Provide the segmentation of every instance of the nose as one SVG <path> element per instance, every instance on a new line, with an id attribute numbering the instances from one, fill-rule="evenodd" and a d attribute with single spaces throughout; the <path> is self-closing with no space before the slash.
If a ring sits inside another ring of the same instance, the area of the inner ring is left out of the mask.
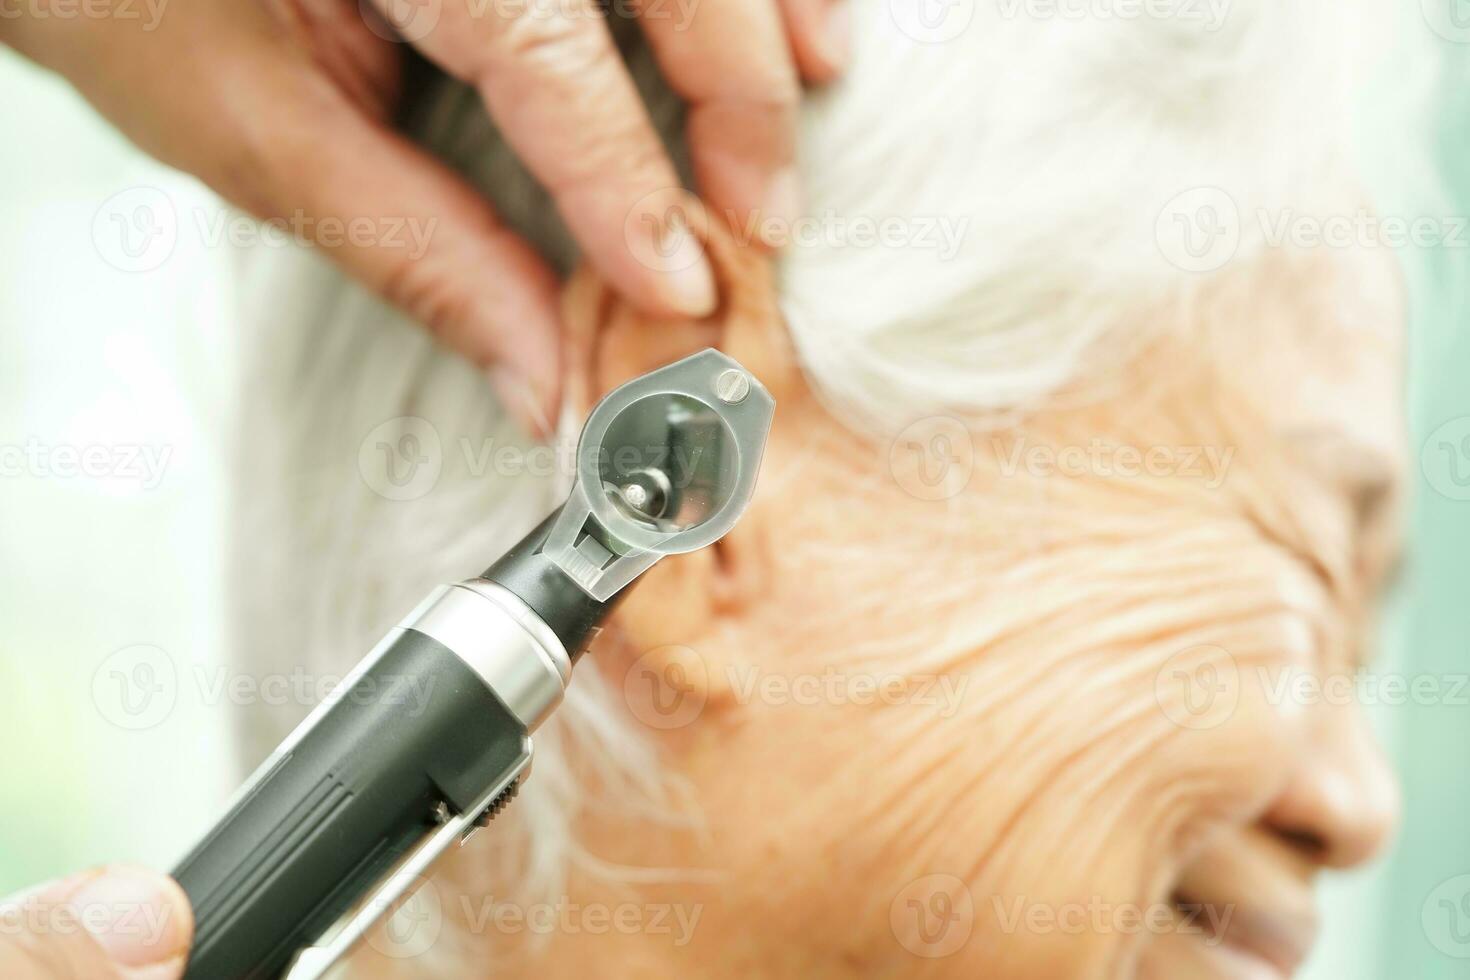
<path id="1" fill-rule="evenodd" d="M 1390 839 L 1398 822 L 1400 803 L 1398 783 L 1357 704 L 1315 705 L 1303 719 L 1311 731 L 1286 787 L 1265 816 L 1268 827 L 1325 866 L 1340 868 L 1356 866 L 1375 856 Z"/>

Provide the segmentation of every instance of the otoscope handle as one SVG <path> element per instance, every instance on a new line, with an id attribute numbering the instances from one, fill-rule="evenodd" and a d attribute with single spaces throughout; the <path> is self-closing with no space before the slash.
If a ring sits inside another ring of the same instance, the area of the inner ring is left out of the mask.
<path id="1" fill-rule="evenodd" d="M 194 905 L 196 928 L 186 980 L 252 980 L 280 977 L 298 953 L 318 940 L 416 845 L 434 839 L 441 823 L 471 821 L 491 812 L 486 794 L 528 764 L 530 728 L 559 700 L 566 680 L 549 649 L 522 625 L 516 599 L 488 582 L 439 589 L 400 627 L 395 629 L 342 685 L 332 704 L 320 706 L 255 774 L 225 816 L 173 873 Z"/>

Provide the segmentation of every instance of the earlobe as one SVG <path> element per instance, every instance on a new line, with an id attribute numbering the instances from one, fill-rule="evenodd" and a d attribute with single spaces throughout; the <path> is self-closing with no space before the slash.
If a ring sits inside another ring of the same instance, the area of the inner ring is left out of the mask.
<path id="1" fill-rule="evenodd" d="M 723 574 L 712 548 L 690 554 L 666 559 L 651 569 L 615 612 L 609 636 L 595 645 L 595 659 L 625 686 L 625 694 L 635 714 L 642 718 L 644 706 L 639 693 L 626 687 L 635 682 L 654 685 L 656 695 L 665 701 L 687 695 L 712 708 L 722 707 L 732 694 L 729 664 L 719 646 L 709 641 L 719 633 L 720 620 L 726 613 L 720 608 L 719 583 Z M 646 675 L 630 681 L 634 673 Z"/>
<path id="2" fill-rule="evenodd" d="M 671 644 L 649 647 L 628 642 L 628 637 L 622 637 L 613 649 L 598 649 L 596 657 L 600 669 L 614 688 L 620 690 L 630 715 L 656 731 L 671 733 L 686 729 L 699 719 L 707 720 L 724 714 L 736 704 L 734 678 L 740 675 L 710 644 Z"/>

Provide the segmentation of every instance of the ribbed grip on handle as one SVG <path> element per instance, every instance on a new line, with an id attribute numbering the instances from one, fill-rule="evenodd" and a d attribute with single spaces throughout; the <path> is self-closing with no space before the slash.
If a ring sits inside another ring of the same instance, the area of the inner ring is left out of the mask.
<path id="1" fill-rule="evenodd" d="M 459 814 L 474 805 L 523 756 L 526 729 L 458 655 L 429 637 L 411 629 L 395 631 L 370 657 L 370 662 L 333 705 L 314 714 L 255 777 L 232 808 L 173 873 L 195 906 L 196 929 L 186 980 L 252 980 L 279 977 L 299 950 L 316 940 L 408 851 L 432 831 L 440 802 Z"/>

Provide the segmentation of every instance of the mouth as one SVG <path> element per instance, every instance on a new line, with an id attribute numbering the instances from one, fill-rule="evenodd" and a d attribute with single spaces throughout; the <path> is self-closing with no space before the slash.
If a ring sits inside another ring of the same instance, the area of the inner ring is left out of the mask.
<path id="1" fill-rule="evenodd" d="M 1268 889 L 1246 896 L 1200 889 L 1176 891 L 1172 899 L 1183 927 L 1191 927 L 1218 976 L 1232 980 L 1288 980 L 1297 973 L 1315 943 L 1319 927 L 1309 889 L 1298 888 L 1288 892 Z"/>

